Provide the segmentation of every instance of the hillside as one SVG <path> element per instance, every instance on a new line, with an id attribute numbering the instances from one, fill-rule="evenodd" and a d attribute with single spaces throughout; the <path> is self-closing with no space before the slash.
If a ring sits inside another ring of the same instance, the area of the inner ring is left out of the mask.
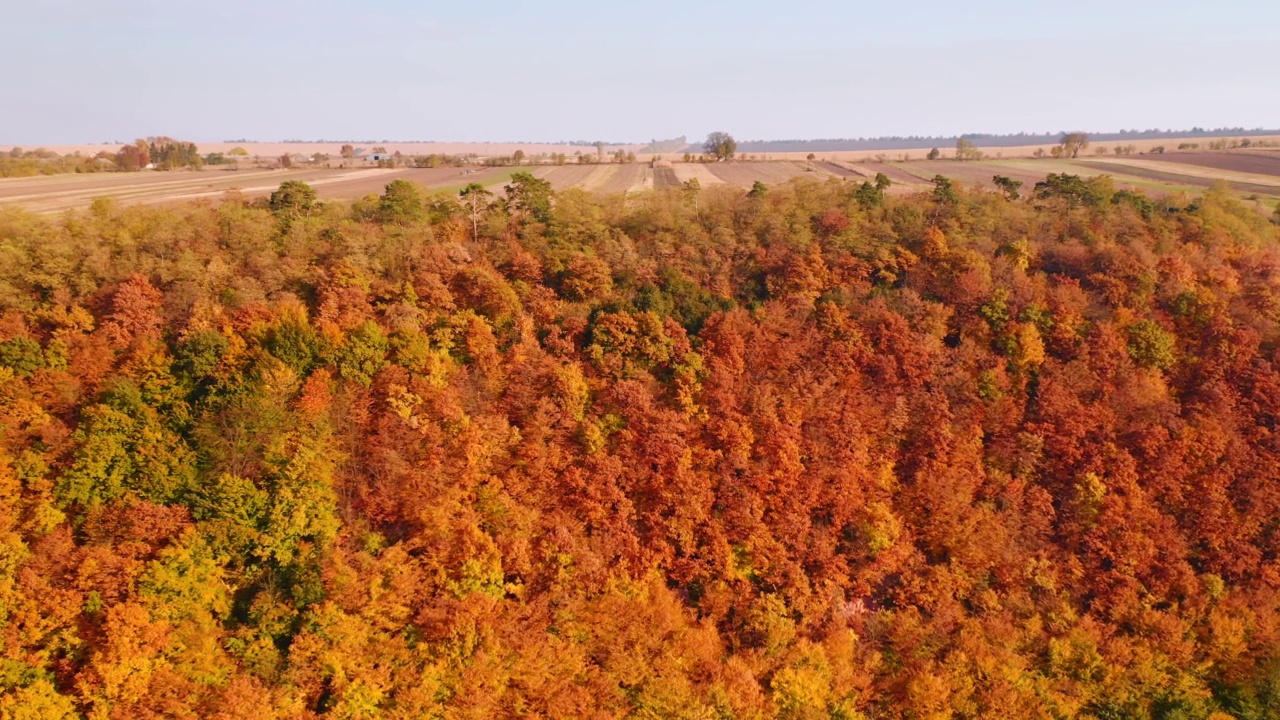
<path id="1" fill-rule="evenodd" d="M 1057 173 L 1016 196 L 943 181 L 900 195 L 868 182 L 794 182 L 766 188 L 671 186 L 632 196 L 555 192 L 545 178 L 514 175 L 506 197 L 426 195 L 404 180 L 358 201 L 320 202 L 300 178 L 266 197 L 128 207 L 105 199 L 55 217 L 0 207 L 0 718 L 848 718 L 1272 718 L 1280 716 L 1280 252 L 1280 229 L 1218 184 L 1199 197 L 1154 198 L 1099 179 Z"/>

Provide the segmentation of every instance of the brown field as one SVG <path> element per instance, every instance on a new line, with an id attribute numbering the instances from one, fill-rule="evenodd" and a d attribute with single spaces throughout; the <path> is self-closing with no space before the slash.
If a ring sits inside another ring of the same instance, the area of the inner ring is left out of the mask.
<path id="1" fill-rule="evenodd" d="M 637 164 L 614 165 L 618 169 L 597 189 L 604 193 L 625 193 L 639 191 L 646 188 L 646 181 L 648 186 L 652 188 L 652 171 L 647 165 Z"/>
<path id="2" fill-rule="evenodd" d="M 572 157 L 575 153 L 596 154 L 596 147 L 542 143 L 465 143 L 409 142 L 372 142 L 368 143 L 349 143 L 370 152 L 375 147 L 385 147 L 389 153 L 399 152 L 409 156 L 434 154 L 447 155 L 508 156 L 521 149 L 529 156 L 545 154 L 562 153 Z M 326 153 L 338 159 L 342 143 L 305 143 L 253 142 L 237 143 L 215 142 L 196 142 L 199 153 L 206 154 L 216 152 L 225 153 L 237 147 L 244 148 L 252 157 L 277 158 L 285 154 L 304 154 Z M 115 153 L 121 144 L 46 145 L 40 147 L 62 155 L 77 153 L 90 156 L 102 151 Z M 618 150 L 637 152 L 644 145 L 609 145 L 605 147 L 605 154 Z M 14 146 L 0 145 L 0 152 L 8 152 Z M 28 151 L 38 146 L 25 146 Z"/>
<path id="3" fill-rule="evenodd" d="M 571 165 L 551 167 L 539 167 L 532 172 L 535 176 L 550 181 L 554 190 L 558 191 L 574 187 L 581 187 L 595 170 L 597 166 L 587 165 Z"/>
<path id="4" fill-rule="evenodd" d="M 917 185 L 928 182 L 936 173 L 931 174 L 926 178 L 918 176 L 895 165 L 876 163 L 866 163 L 861 165 L 874 177 L 876 173 L 884 173 L 894 184 L 911 185 Z"/>
<path id="5" fill-rule="evenodd" d="M 510 170 L 506 168 L 482 169 L 469 174 L 457 168 L 417 169 L 401 169 L 312 170 L 274 170 L 247 172 L 219 171 L 186 172 L 116 173 L 93 175 L 67 175 L 0 180 L 0 205 L 19 205 L 36 212 L 55 212 L 87 206 L 97 197 L 108 197 L 124 203 L 153 204 L 204 198 L 221 198 L 228 190 L 236 190 L 250 198 L 267 196 L 287 180 L 300 180 L 312 185 L 320 198 L 329 200 L 350 199 L 381 193 L 387 184 L 396 179 L 405 179 L 429 189 L 442 189 L 474 182 L 484 183 L 508 178 Z"/>
<path id="6" fill-rule="evenodd" d="M 590 192 L 599 191 L 617 171 L 618 166 L 614 165 L 595 165 L 581 185 L 582 189 L 586 190 Z"/>
<path id="7" fill-rule="evenodd" d="M 1280 152 L 1242 150 L 1227 152 L 1181 152 L 1144 156 L 1146 160 L 1159 163 L 1171 162 L 1183 165 L 1190 165 L 1235 173 L 1244 173 L 1258 175 L 1280 176 Z"/>
<path id="8" fill-rule="evenodd" d="M 867 178 L 866 174 L 853 169 L 848 166 L 828 161 L 818 161 L 813 164 L 820 170 L 840 178 L 852 178 L 862 180 Z"/>
<path id="9" fill-rule="evenodd" d="M 653 168 L 654 188 L 660 190 L 679 186 L 680 182 L 672 167 L 666 166 Z"/>
<path id="10" fill-rule="evenodd" d="M 1113 158 L 1104 157 L 1090 160 L 1090 162 L 1115 166 L 1123 171 L 1131 172 L 1136 169 L 1180 176 L 1196 177 L 1212 180 L 1220 179 L 1240 183 L 1266 185 L 1280 185 L 1280 175 L 1252 173 L 1213 168 L 1177 162 L 1162 162 L 1149 159 L 1158 156 L 1145 156 L 1137 158 L 1125 156 Z"/>
<path id="11" fill-rule="evenodd" d="M 846 161 L 784 162 L 679 163 L 652 168 L 645 164 L 619 164 L 472 168 L 324 169 L 254 170 L 208 169 L 201 171 L 82 174 L 0 179 L 0 206 L 21 206 L 35 212 L 51 213 L 88 206 L 96 197 L 110 197 L 121 203 L 142 204 L 165 203 L 204 198 L 217 200 L 233 189 L 250 198 L 267 196 L 286 180 L 300 180 L 312 185 L 323 200 L 348 200 L 379 193 L 394 179 L 409 180 L 432 192 L 453 193 L 473 181 L 501 194 L 513 172 L 528 171 L 549 181 L 554 189 L 580 188 L 589 192 L 628 193 L 670 188 L 696 178 L 703 187 L 721 184 L 749 187 L 754 183 L 782 184 L 800 176 L 820 181 L 837 178 L 857 182 L 883 172 L 893 180 L 895 194 L 926 189 L 934 175 L 944 175 L 962 183 L 991 187 L 993 175 L 1004 175 L 1023 182 L 1028 190 L 1050 173 L 1069 173 L 1084 176 L 1111 175 L 1118 186 L 1160 193 L 1204 190 L 1216 180 L 1225 180 L 1240 196 L 1280 197 L 1280 155 L 1255 152 L 1199 153 L 1070 159 L 988 159 L 966 162 L 944 160 L 883 163 Z"/>
<path id="12" fill-rule="evenodd" d="M 818 161 L 874 162 L 882 155 L 885 162 L 900 162 L 904 153 L 911 160 L 924 160 L 930 148 L 907 150 L 813 151 Z M 1158 139 L 1123 141 L 1103 141 L 1095 144 L 1110 148 L 1116 145 L 1132 145 L 1137 153 L 1148 153 L 1156 147 L 1176 147 L 1179 142 L 1191 141 L 1205 145 L 1214 140 L 1237 140 L 1239 136 L 1224 136 L 1187 139 Z M 1038 145 L 995 147 L 978 145 L 988 159 L 1031 158 L 1038 149 L 1048 154 L 1055 145 Z M 753 159 L 768 161 L 784 160 L 804 161 L 809 151 L 751 154 Z M 1280 136 L 1261 136 L 1249 138 L 1253 141 L 1280 142 Z M 680 153 L 668 153 L 660 156 L 668 159 L 679 158 Z M 954 151 L 954 147 L 938 147 L 947 156 Z M 1259 148 L 1250 148 L 1242 152 L 1258 152 Z M 650 155 L 640 155 L 643 160 L 652 159 Z M 1223 151 L 1232 154 L 1242 151 Z M 1093 154 L 1093 145 L 1087 153 Z"/>
<path id="13" fill-rule="evenodd" d="M 1103 161 L 1079 161 L 1080 165 L 1102 171 L 1108 174 L 1120 173 L 1154 181 L 1204 188 L 1208 188 L 1220 180 L 1227 182 L 1230 187 L 1238 192 L 1252 194 L 1275 195 L 1280 194 L 1280 182 L 1263 184 L 1237 181 L 1224 178 L 1217 178 L 1163 171 L 1135 166 L 1130 164 L 1110 163 Z"/>
<path id="14" fill-rule="evenodd" d="M 758 181 L 768 184 L 776 184 L 783 183 L 806 172 L 804 168 L 797 164 L 788 162 L 766 162 L 754 163 L 732 162 L 710 164 L 706 166 L 712 173 L 728 184 L 750 187 Z"/>
<path id="15" fill-rule="evenodd" d="M 0 201 L 22 199 L 26 196 L 45 198 L 59 194 L 78 194 L 95 190 L 111 190 L 125 185 L 137 187 L 183 183 L 215 185 L 230 182 L 248 184 L 264 177 L 281 176 L 278 171 L 265 170 L 247 171 L 177 171 L 169 173 L 122 173 L 68 174 L 0 179 Z M 313 176 L 324 175 L 322 171 L 307 174 Z"/>
<path id="16" fill-rule="evenodd" d="M 929 161 L 925 160 L 899 164 L 894 167 L 917 178 L 916 182 L 930 182 L 935 175 L 942 175 L 965 184 L 977 184 L 987 188 L 994 187 L 993 176 L 1002 175 L 1023 182 L 1027 188 L 1044 179 L 1046 174 L 1035 170 L 997 166 L 983 162 L 960 162 L 941 160 Z"/>
<path id="17" fill-rule="evenodd" d="M 691 180 L 696 179 L 702 187 L 724 184 L 724 181 L 715 175 L 708 169 L 706 165 L 699 163 L 683 163 L 674 165 L 672 169 L 675 173 L 678 180 L 683 183 Z"/>

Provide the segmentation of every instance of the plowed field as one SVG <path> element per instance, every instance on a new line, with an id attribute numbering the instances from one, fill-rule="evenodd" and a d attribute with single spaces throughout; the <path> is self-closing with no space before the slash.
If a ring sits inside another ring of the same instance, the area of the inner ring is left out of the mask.
<path id="1" fill-rule="evenodd" d="M 727 163 L 707 164 L 707 168 L 724 182 L 750 188 L 757 181 L 767 184 L 780 184 L 805 173 L 801 166 L 790 162 L 778 162 L 746 163 L 735 162 Z"/>
<path id="2" fill-rule="evenodd" d="M 681 163 L 653 168 L 644 163 L 484 168 L 317 169 L 114 173 L 0 179 L 0 206 L 21 206 L 35 212 L 50 213 L 88 206 L 96 197 L 110 197 L 122 203 L 161 203 L 205 198 L 217 201 L 233 188 L 249 198 L 267 196 L 288 179 L 312 184 L 321 200 L 347 200 L 380 193 L 391 180 L 406 179 L 434 193 L 455 193 L 469 183 L 478 183 L 501 194 L 514 172 L 526 171 L 549 181 L 556 190 L 579 188 L 589 192 L 630 193 L 674 187 L 695 178 L 704 188 L 722 183 L 749 188 L 757 181 L 778 186 L 800 176 L 822 181 L 838 176 L 857 182 L 883 172 L 895 183 L 892 192 L 907 193 L 927 189 L 934 175 L 944 175 L 962 183 L 991 187 L 993 175 L 1004 175 L 1023 182 L 1027 191 L 1049 173 L 1068 173 L 1084 176 L 1111 175 L 1118 186 L 1160 193 L 1202 190 L 1221 178 L 1242 196 L 1280 197 L 1280 154 L 1251 153 L 1176 153 L 1115 158 L 982 160 L 965 163 L 945 160 L 884 163 L 850 163 L 846 161 L 780 162 Z"/>
<path id="3" fill-rule="evenodd" d="M 1280 176 L 1280 153 L 1252 152 L 1235 152 L 1187 153 L 1182 152 L 1144 156 L 1144 159 L 1156 162 L 1166 162 L 1203 167 L 1232 172 Z"/>
<path id="4" fill-rule="evenodd" d="M 698 163 L 682 163 L 674 166 L 673 170 L 681 183 L 696 179 L 702 187 L 724 184 L 724 181 L 711 172 L 706 165 Z"/>
<path id="5" fill-rule="evenodd" d="M 657 167 L 653 169 L 654 185 L 655 189 L 664 189 L 679 186 L 680 182 L 672 167 Z"/>
<path id="6" fill-rule="evenodd" d="M 600 191 L 606 193 L 623 193 L 639 191 L 648 187 L 652 187 L 652 170 L 645 165 L 633 164 L 616 165 L 617 170 L 599 187 Z"/>

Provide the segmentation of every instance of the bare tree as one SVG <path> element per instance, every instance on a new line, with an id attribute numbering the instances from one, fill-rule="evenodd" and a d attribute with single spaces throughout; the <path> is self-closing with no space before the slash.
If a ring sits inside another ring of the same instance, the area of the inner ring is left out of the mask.
<path id="1" fill-rule="evenodd" d="M 1089 148 L 1089 139 L 1087 134 L 1082 132 L 1071 132 L 1063 135 L 1060 144 L 1062 151 L 1064 157 L 1076 158 L 1081 151 Z"/>
<path id="2" fill-rule="evenodd" d="M 489 208 L 492 195 L 481 183 L 469 183 L 459 194 L 460 198 L 467 209 L 473 226 L 473 240 L 478 240 L 478 220 Z"/>

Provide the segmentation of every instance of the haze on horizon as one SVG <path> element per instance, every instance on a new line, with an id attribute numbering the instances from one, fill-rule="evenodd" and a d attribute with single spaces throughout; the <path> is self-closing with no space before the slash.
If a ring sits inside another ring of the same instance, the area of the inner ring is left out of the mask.
<path id="1" fill-rule="evenodd" d="M 369 139 L 472 141 L 649 140 L 725 129 L 741 139 L 821 138 L 1163 128 L 1276 126 L 1280 113 L 1273 61 L 1280 42 L 1280 4 L 1272 0 L 1079 2 L 1041 6 L 1006 0 L 983 0 L 965 5 L 932 0 L 909 4 L 799 0 L 790 3 L 652 0 L 639 8 L 572 0 L 551 4 L 501 0 L 480 4 L 372 0 L 357 11 L 333 0 L 262 2 L 231 0 L 198 9 L 148 0 L 49 0 L 7 8 L 10 35 L 0 47 L 0 95 L 8 106 L 0 116 L 0 144 L 45 145 L 111 141 L 161 134 L 194 140 Z"/>

